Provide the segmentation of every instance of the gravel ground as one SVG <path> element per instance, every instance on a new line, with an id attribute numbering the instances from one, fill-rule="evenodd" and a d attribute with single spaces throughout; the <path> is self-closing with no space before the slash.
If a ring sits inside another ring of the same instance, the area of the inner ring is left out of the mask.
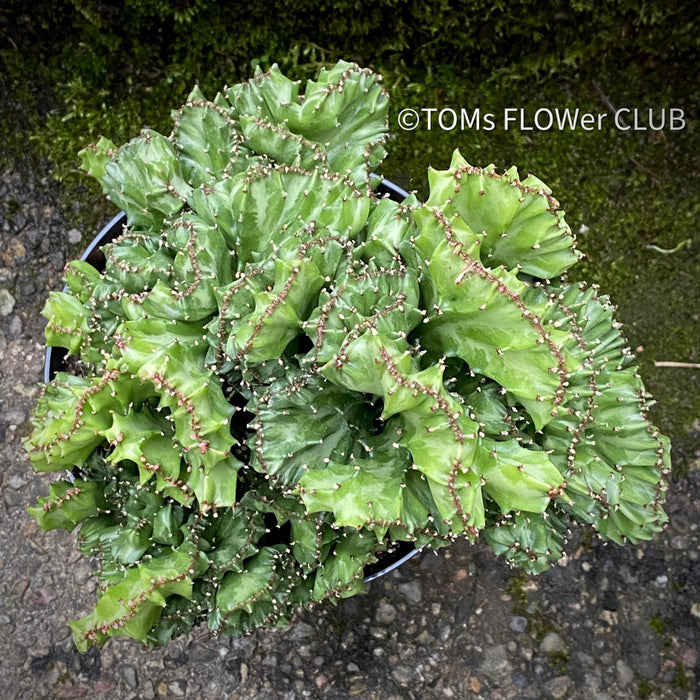
<path id="1" fill-rule="evenodd" d="M 448 698 L 531 699 L 694 698 L 698 695 L 698 655 L 700 648 L 700 470 L 696 464 L 685 477 L 674 479 L 668 497 L 669 526 L 657 541 L 635 548 L 606 547 L 585 534 L 570 542 L 568 558 L 538 578 L 512 572 L 484 546 L 460 543 L 447 550 L 419 555 L 389 576 L 369 584 L 366 595 L 303 612 L 289 629 L 261 633 L 242 639 L 215 638 L 202 628 L 162 650 L 150 652 L 131 640 L 112 640 L 103 650 L 80 654 L 74 649 L 66 622 L 92 608 L 95 588 L 90 562 L 76 551 L 71 534 L 60 531 L 43 533 L 23 509 L 46 490 L 47 477 L 33 474 L 20 441 L 29 432 L 28 417 L 38 393 L 43 361 L 43 321 L 38 314 L 50 289 L 58 289 L 64 263 L 92 238 L 70 228 L 61 217 L 50 187 L 17 172 L 0 172 L 0 501 L 2 571 L 0 577 L 0 698 L 160 698 L 363 699 Z"/>

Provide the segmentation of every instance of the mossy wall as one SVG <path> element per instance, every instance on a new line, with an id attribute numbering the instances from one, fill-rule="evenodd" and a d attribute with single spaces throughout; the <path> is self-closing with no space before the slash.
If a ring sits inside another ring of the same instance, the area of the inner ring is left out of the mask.
<path id="1" fill-rule="evenodd" d="M 697 369 L 656 367 L 658 361 L 697 363 L 698 247 L 696 224 L 698 211 L 697 62 L 698 27 L 694 2 L 579 1 L 560 9 L 529 1 L 390 0 L 323 2 L 297 0 L 274 3 L 143 0 L 37 0 L 28 11 L 26 2 L 10 0 L 0 12 L 0 165 L 51 174 L 60 184 L 66 211 L 78 227 L 90 230 L 112 213 L 93 183 L 78 171 L 77 151 L 103 134 L 121 144 L 146 126 L 169 132 L 170 109 L 182 103 L 195 82 L 212 97 L 220 87 L 249 77 L 255 65 L 277 62 L 290 76 L 305 80 L 341 57 L 381 71 L 392 99 L 390 154 L 382 174 L 425 197 L 427 193 L 426 167 L 446 168 L 454 147 L 475 165 L 519 166 L 521 173 L 534 172 L 554 189 L 587 257 L 575 270 L 575 276 L 599 283 L 618 305 L 632 349 L 636 349 L 648 388 L 657 397 L 654 418 L 673 439 L 675 468 L 681 473 L 693 464 L 700 403 L 696 386 Z M 502 116 L 505 108 L 524 109 L 529 116 L 541 107 L 606 114 L 600 129 L 505 130 Z M 425 120 L 414 131 L 404 131 L 396 124 L 399 112 L 405 108 L 479 110 L 496 115 L 495 129 L 428 129 Z M 680 130 L 621 130 L 614 125 L 613 111 L 622 107 L 640 110 L 642 127 L 650 107 L 658 120 L 661 110 L 682 109 L 686 125 Z"/>

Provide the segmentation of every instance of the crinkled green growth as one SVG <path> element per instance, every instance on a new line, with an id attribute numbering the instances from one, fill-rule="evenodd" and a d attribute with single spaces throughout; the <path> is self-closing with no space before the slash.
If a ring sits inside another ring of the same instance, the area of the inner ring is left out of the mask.
<path id="1" fill-rule="evenodd" d="M 44 528 L 77 528 L 80 549 L 100 561 L 101 596 L 93 612 L 71 624 L 78 649 L 126 635 L 157 646 L 205 621 L 214 632 L 237 634 L 288 621 L 298 606 L 361 592 L 364 567 L 397 540 L 438 548 L 463 535 L 473 540 L 480 534 L 496 553 L 533 574 L 561 557 L 567 529 L 575 522 L 590 524 L 605 538 L 619 543 L 650 538 L 661 528 L 669 443 L 646 419 L 646 394 L 607 299 L 592 288 L 560 280 L 578 258 L 573 236 L 548 188 L 534 177 L 470 166 L 457 151 L 448 171 L 430 171 L 430 197 L 422 206 L 413 196 L 400 204 L 374 194 L 372 174 L 385 156 L 388 98 L 373 73 L 343 61 L 301 90 L 274 68 L 207 100 L 197 89 L 177 112 L 170 137 L 147 131 L 120 148 L 104 139 L 82 153 L 84 166 L 128 217 L 123 234 L 105 248 L 107 264 L 102 274 L 81 261 L 67 266 L 67 291 L 52 293 L 46 307 L 48 344 L 69 348 L 75 373 L 58 372 L 39 402 L 26 448 L 37 471 L 72 471 L 75 479 L 59 482 L 30 512 Z"/>

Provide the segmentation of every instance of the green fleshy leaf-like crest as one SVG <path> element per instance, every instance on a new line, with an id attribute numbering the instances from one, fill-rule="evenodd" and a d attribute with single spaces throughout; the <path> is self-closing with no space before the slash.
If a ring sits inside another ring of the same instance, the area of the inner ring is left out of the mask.
<path id="1" fill-rule="evenodd" d="M 386 153 L 388 96 L 374 72 L 340 60 L 304 86 L 284 76 L 277 65 L 208 99 L 197 87 L 173 114 L 169 136 L 147 130 L 121 147 L 104 138 L 80 153 L 83 166 L 128 218 L 123 230 L 106 246 L 104 271 L 77 260 L 67 266 L 65 290 L 51 293 L 45 307 L 47 343 L 67 349 L 70 358 L 38 400 L 26 449 L 36 471 L 70 471 L 28 510 L 42 528 L 76 530 L 79 550 L 98 560 L 99 598 L 92 612 L 71 624 L 79 651 L 123 635 L 157 647 L 201 624 L 226 636 L 287 624 L 298 608 L 362 592 L 364 571 L 398 541 L 438 549 L 460 537 L 483 538 L 495 554 L 530 573 L 540 573 L 562 557 L 569 529 L 583 523 L 617 544 L 649 539 L 662 528 L 670 443 L 647 419 L 649 400 L 609 300 L 594 287 L 566 282 L 563 276 L 580 258 L 570 229 L 548 187 L 534 176 L 470 165 L 456 150 L 448 170 L 429 170 L 430 196 L 424 204 L 412 195 L 400 202 L 378 196 L 376 173 Z"/>

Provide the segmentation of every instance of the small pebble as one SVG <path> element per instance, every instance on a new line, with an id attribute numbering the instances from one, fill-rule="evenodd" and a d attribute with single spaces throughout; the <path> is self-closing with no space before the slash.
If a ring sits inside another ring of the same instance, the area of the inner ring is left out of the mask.
<path id="1" fill-rule="evenodd" d="M 381 602 L 377 607 L 375 612 L 374 619 L 377 624 L 384 625 L 389 625 L 394 622 L 398 614 L 396 609 L 391 603 Z"/>
<path id="2" fill-rule="evenodd" d="M 121 677 L 127 685 L 131 688 L 137 688 L 137 676 L 135 667 L 129 664 L 128 664 L 121 667 L 120 672 Z"/>
<path id="3" fill-rule="evenodd" d="M 616 671 L 617 684 L 621 689 L 625 689 L 631 684 L 634 679 L 634 672 L 630 666 L 622 659 L 619 659 L 616 663 L 615 669 Z"/>
<path id="4" fill-rule="evenodd" d="M 566 654 L 568 651 L 568 647 L 560 635 L 555 632 L 550 632 L 545 635 L 540 645 L 540 650 L 547 654 L 557 654 L 555 653 Z"/>
<path id="5" fill-rule="evenodd" d="M 525 632 L 527 628 L 528 622 L 526 618 L 521 616 L 512 616 L 509 623 L 509 628 L 513 631 L 519 633 Z"/>
<path id="6" fill-rule="evenodd" d="M 185 680 L 177 680 L 173 681 L 167 685 L 167 690 L 175 697 L 186 697 L 187 683 Z"/>
<path id="7" fill-rule="evenodd" d="M 559 700 L 568 696 L 568 691 L 571 684 L 571 680 L 569 676 L 564 675 L 553 678 L 544 684 L 544 688 L 546 696 L 555 700 Z"/>
<path id="8" fill-rule="evenodd" d="M 406 666 L 398 666 L 390 673 L 396 682 L 401 684 L 406 685 L 411 682 L 414 674 L 413 670 Z"/>
<path id="9" fill-rule="evenodd" d="M 5 289 L 0 289 L 0 316 L 4 317 L 9 316 L 12 312 L 14 308 L 16 301 L 15 299 L 9 291 Z"/>
<path id="10" fill-rule="evenodd" d="M 398 585 L 398 590 L 410 601 L 414 603 L 419 603 L 422 598 L 422 587 L 420 581 L 416 579 L 409 582 L 403 583 Z"/>
<path id="11" fill-rule="evenodd" d="M 450 637 L 452 630 L 451 626 L 448 624 L 442 626 L 438 631 L 437 637 L 439 641 L 443 643 L 447 642 Z"/>

